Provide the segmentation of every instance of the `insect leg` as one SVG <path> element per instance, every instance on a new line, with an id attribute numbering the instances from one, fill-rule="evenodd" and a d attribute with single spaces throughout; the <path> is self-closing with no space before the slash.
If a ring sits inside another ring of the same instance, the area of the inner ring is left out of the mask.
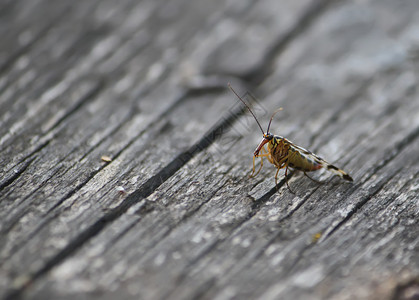
<path id="1" fill-rule="evenodd" d="M 275 186 L 278 193 L 278 175 L 280 169 L 282 169 L 278 167 L 277 170 L 276 174 L 275 175 Z"/>
<path id="2" fill-rule="evenodd" d="M 263 166 L 263 157 L 259 156 L 257 156 L 261 158 L 260 163 L 260 167 L 256 173 L 255 172 L 255 162 L 256 156 L 253 156 L 253 166 L 252 175 L 251 173 L 250 177 L 254 177 L 254 176 L 258 175 L 261 170 Z"/>
<path id="3" fill-rule="evenodd" d="M 285 157 L 278 161 L 273 161 L 273 162 L 277 168 L 281 169 L 285 167 L 287 164 L 288 156 L 285 156 Z"/>
<path id="4" fill-rule="evenodd" d="M 265 149 L 265 145 L 261 150 L 262 153 L 264 153 L 260 156 L 263 156 L 267 157 L 268 161 L 272 164 L 274 164 L 272 157 L 269 152 Z"/>
<path id="5" fill-rule="evenodd" d="M 253 157 L 253 170 L 251 175 L 250 176 L 250 177 L 254 177 L 254 176 L 258 175 L 261 170 L 263 166 L 263 159 L 264 157 L 268 158 L 269 161 L 270 159 L 270 154 L 266 152 L 266 151 L 263 147 L 261 152 L 265 152 L 262 154 L 260 154 L 256 157 L 260 157 L 261 159 L 260 167 L 258 171 L 255 174 L 255 160 L 256 156 Z"/>
<path id="6" fill-rule="evenodd" d="M 287 186 L 291 193 L 295 194 L 295 193 L 290 187 L 288 183 L 287 173 L 288 169 L 288 165 L 287 164 L 285 171 L 285 178 Z"/>

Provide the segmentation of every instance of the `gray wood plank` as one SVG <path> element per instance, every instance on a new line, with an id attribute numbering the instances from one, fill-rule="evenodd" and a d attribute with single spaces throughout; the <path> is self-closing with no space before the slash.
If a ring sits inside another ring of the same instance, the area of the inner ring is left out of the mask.
<path id="1" fill-rule="evenodd" d="M 1 115 L 0 263 L 0 295 L 4 298 L 36 298 L 207 299 L 347 299 L 351 298 L 392 299 L 415 297 L 419 273 L 418 230 L 418 163 L 419 107 L 417 87 L 417 1 L 366 1 L 362 2 L 298 1 L 261 1 L 256 4 L 176 1 L 171 6 L 161 2 L 76 2 L 66 11 L 59 2 L 51 11 L 63 12 L 53 29 L 42 31 L 44 35 L 17 54 L 28 59 L 26 64 L 14 56 L 2 72 Z M 294 172 L 289 181 L 296 195 L 289 193 L 282 178 L 278 193 L 274 186 L 274 169 L 267 162 L 257 178 L 248 178 L 253 150 L 260 139 L 260 132 L 250 115 L 245 114 L 225 85 L 230 80 L 241 95 L 248 89 L 259 98 L 254 107 L 264 127 L 275 108 L 283 107 L 272 125 L 273 130 L 350 172 L 356 181 L 351 185 L 333 177 L 321 186 Z M 30 71 L 40 75 L 26 89 L 7 78 L 19 78 L 22 84 Z M 17 32 L 38 19 L 39 14 L 9 27 Z M 10 14 L 22 14 L 23 1 L 8 5 Z M 51 55 L 51 59 L 35 61 L 39 55 Z M 100 161 L 103 154 L 112 157 L 112 162 Z"/>

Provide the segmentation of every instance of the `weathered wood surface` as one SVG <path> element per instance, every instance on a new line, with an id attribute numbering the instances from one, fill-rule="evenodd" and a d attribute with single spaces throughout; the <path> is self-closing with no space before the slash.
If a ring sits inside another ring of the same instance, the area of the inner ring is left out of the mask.
<path id="1" fill-rule="evenodd" d="M 316 1 L 304 0 L 268 1 L 182 1 L 81 1 L 13 0 L 0 2 L 0 158 L 0 294 L 3 299 L 333 299 L 419 299 L 418 203 L 419 177 L 419 0 Z M 282 105 L 284 109 L 273 122 L 272 131 L 322 156 L 349 172 L 355 180 L 352 185 L 334 178 L 321 186 L 294 172 L 289 182 L 297 195 L 290 194 L 282 179 L 278 193 L 274 186 L 274 168 L 267 164 L 257 178 L 248 179 L 253 151 L 262 134 L 226 87 L 229 81 L 241 94 L 248 90 L 260 99 L 254 106 L 264 127 L 272 111 Z M 112 158 L 111 162 L 101 161 L 102 154 Z"/>

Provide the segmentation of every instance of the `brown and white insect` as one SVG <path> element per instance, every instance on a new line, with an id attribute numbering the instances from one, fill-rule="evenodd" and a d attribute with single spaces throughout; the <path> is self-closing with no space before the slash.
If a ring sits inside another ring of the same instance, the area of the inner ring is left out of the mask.
<path id="1" fill-rule="evenodd" d="M 263 166 L 263 158 L 267 158 L 270 163 L 274 165 L 277 169 L 275 176 L 275 184 L 278 185 L 278 174 L 280 169 L 285 168 L 285 175 L 286 183 L 290 191 L 293 193 L 288 183 L 287 177 L 288 169 L 289 167 L 304 172 L 305 175 L 312 180 L 318 182 L 307 175 L 307 172 L 316 171 L 323 168 L 348 181 L 354 181 L 347 173 L 307 150 L 294 144 L 285 138 L 280 136 L 271 134 L 269 131 L 272 120 L 274 116 L 281 108 L 275 111 L 272 115 L 269 122 L 266 133 L 263 130 L 255 115 L 246 103 L 228 83 L 229 88 L 248 109 L 255 119 L 263 134 L 263 138 L 253 153 L 253 170 L 251 177 L 255 176 L 259 173 Z M 259 170 L 256 173 L 255 166 L 255 161 L 257 157 L 261 158 Z M 267 143 L 267 150 L 264 148 Z"/>

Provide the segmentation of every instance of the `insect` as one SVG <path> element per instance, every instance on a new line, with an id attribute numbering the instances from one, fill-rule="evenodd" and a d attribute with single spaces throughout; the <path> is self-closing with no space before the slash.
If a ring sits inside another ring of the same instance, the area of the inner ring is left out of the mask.
<path id="1" fill-rule="evenodd" d="M 289 167 L 304 172 L 305 176 L 318 183 L 321 183 L 307 175 L 307 172 L 316 171 L 323 168 L 348 181 L 354 181 L 347 173 L 335 166 L 329 163 L 320 157 L 305 149 L 292 143 L 287 139 L 278 135 L 274 135 L 269 132 L 271 123 L 275 114 L 283 108 L 280 108 L 273 113 L 270 120 L 265 134 L 262 127 L 253 112 L 243 99 L 239 96 L 229 83 L 229 87 L 238 98 L 247 108 L 253 116 L 262 132 L 263 137 L 253 154 L 253 170 L 250 176 L 253 177 L 259 173 L 263 166 L 263 159 L 267 158 L 270 163 L 274 165 L 277 169 L 275 176 L 275 183 L 277 188 L 278 182 L 278 176 L 279 170 L 285 168 L 285 178 L 288 189 L 293 193 L 288 183 L 287 173 Z M 255 164 L 256 158 L 261 158 L 259 170 L 256 172 Z M 265 145 L 267 145 L 267 150 L 265 149 Z"/>

